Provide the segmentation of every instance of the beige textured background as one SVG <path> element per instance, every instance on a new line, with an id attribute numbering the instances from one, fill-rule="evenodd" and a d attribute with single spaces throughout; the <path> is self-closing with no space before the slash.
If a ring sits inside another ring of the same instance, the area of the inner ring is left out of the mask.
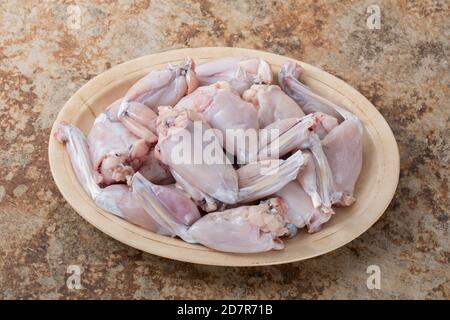
<path id="1" fill-rule="evenodd" d="M 448 1 L 261 1 L 77 1 L 81 11 L 80 30 L 69 30 L 67 8 L 73 1 L 31 1 L 1 1 L 0 6 L 0 298 L 63 298 L 67 299 L 88 298 L 369 298 L 450 298 L 449 181 L 450 164 L 449 13 Z M 47 161 L 47 143 L 51 125 L 64 102 L 89 79 L 116 64 L 163 49 L 216 45 L 254 48 L 291 56 L 322 68 L 343 79 L 362 92 L 384 115 L 392 128 L 399 144 L 401 159 L 401 175 L 397 194 L 382 219 L 361 237 L 335 252 L 312 260 L 281 266 L 242 269 L 201 266 L 172 261 L 139 252 L 104 235 L 79 217 L 62 198 L 52 180 Z M 67 267 L 70 263 L 83 266 L 82 290 L 68 290 L 65 285 Z M 380 265 L 382 273 L 382 290 L 367 290 L 365 269 L 371 264 Z M 381 30 L 368 30 L 366 8 L 371 4 L 379 4 L 382 13 Z"/>

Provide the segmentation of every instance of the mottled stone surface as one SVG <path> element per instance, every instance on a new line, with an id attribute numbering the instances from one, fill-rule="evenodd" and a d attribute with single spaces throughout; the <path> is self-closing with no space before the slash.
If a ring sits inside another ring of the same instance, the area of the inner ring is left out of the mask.
<path id="1" fill-rule="evenodd" d="M 89 298 L 366 298 L 450 298 L 449 181 L 449 115 L 449 1 L 206 1 L 77 1 L 81 10 L 80 30 L 69 29 L 67 8 L 72 1 L 1 1 L 0 15 L 0 298 L 62 298 L 66 299 Z M 345 80 L 368 97 L 387 119 L 398 141 L 401 158 L 401 178 L 396 195 L 388 210 L 374 227 L 350 244 L 322 257 L 282 266 L 250 268 L 207 267 L 168 260 L 140 252 L 109 238 L 78 216 L 62 198 L 52 180 L 47 160 L 47 143 L 51 125 L 64 102 L 89 79 L 116 64 L 163 49 L 215 45 L 255 48 L 290 56 L 318 66 Z M 82 290 L 68 290 L 65 285 L 67 265 L 82 265 Z M 381 30 L 369 30 L 366 25 L 367 6 L 378 3 L 382 13 Z M 382 290 L 368 290 L 366 268 L 372 264 L 380 265 L 382 275 Z"/>

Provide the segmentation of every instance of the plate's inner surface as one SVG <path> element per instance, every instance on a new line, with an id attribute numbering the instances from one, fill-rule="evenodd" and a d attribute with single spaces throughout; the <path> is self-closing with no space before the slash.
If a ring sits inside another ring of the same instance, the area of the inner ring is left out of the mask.
<path id="1" fill-rule="evenodd" d="M 252 265 L 281 263 L 303 259 L 330 251 L 350 241 L 363 232 L 377 220 L 387 206 L 395 189 L 388 185 L 396 185 L 398 173 L 392 166 L 398 165 L 398 157 L 396 146 L 391 146 L 393 137 L 388 125 L 374 107 L 357 92 L 334 77 L 306 64 L 302 64 L 305 70 L 300 79 L 320 94 L 354 112 L 364 122 L 363 157 L 363 166 L 355 189 L 356 203 L 346 208 L 336 208 L 336 213 L 329 222 L 324 225 L 322 230 L 313 234 L 308 234 L 302 229 L 295 238 L 285 241 L 286 246 L 284 250 L 257 254 L 233 254 L 217 252 L 198 245 L 187 244 L 181 240 L 161 236 L 143 230 L 97 208 L 78 183 L 71 168 L 70 160 L 63 146 L 50 138 L 49 156 L 53 174 L 56 182 L 65 198 L 83 217 L 102 231 L 119 240 L 142 250 L 167 257 L 199 263 L 229 265 Z M 75 94 L 59 114 L 56 124 L 64 120 L 77 126 L 87 135 L 96 117 L 111 103 L 124 95 L 130 86 L 149 71 L 163 68 L 167 62 L 181 62 L 184 54 L 180 52 L 172 56 L 180 58 L 171 60 L 163 53 L 137 59 L 116 67 L 92 80 Z M 288 59 L 275 55 L 240 49 L 235 49 L 223 55 L 261 55 L 270 62 L 276 79 L 281 63 Z M 216 50 L 209 55 L 201 49 L 184 49 L 198 64 L 221 55 L 219 48 L 209 48 Z M 386 156 L 386 152 L 394 153 Z"/>

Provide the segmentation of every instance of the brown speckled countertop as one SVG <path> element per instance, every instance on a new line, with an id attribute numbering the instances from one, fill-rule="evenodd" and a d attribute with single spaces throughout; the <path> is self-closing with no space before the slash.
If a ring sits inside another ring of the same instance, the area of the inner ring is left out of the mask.
<path id="1" fill-rule="evenodd" d="M 276 298 L 450 298 L 449 177 L 450 152 L 449 35 L 450 26 L 448 1 L 206 1 L 77 1 L 80 11 L 79 29 L 72 1 L 18 1 L 1 1 L 0 15 L 0 299 L 23 298 L 104 298 Z M 397 193 L 385 214 L 372 228 L 350 244 L 322 257 L 282 266 L 243 268 L 210 267 L 173 261 L 143 253 L 113 240 L 83 220 L 62 198 L 52 180 L 47 159 L 47 146 L 51 125 L 66 100 L 92 77 L 119 63 L 160 50 L 187 46 L 233 46 L 260 49 L 290 56 L 320 67 L 343 79 L 363 93 L 382 113 L 392 128 L 399 145 L 401 160 L 401 174 Z M 381 30 L 371 30 L 366 26 L 367 6 L 378 3 L 381 11 Z M 80 265 L 82 290 L 69 290 L 66 286 L 68 265 Z M 368 265 L 378 265 L 381 270 L 381 290 L 369 290 L 366 285 Z"/>

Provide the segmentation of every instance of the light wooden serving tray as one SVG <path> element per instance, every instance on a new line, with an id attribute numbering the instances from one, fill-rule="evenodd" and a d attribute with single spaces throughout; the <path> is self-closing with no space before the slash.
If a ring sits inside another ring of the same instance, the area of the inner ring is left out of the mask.
<path id="1" fill-rule="evenodd" d="M 249 266 L 282 264 L 306 259 L 327 253 L 344 245 L 361 235 L 377 221 L 386 209 L 394 195 L 399 177 L 399 157 L 398 148 L 392 132 L 384 118 L 368 100 L 348 84 L 322 70 L 302 62 L 293 60 L 305 68 L 301 80 L 318 92 L 333 101 L 346 107 L 361 119 L 365 128 L 363 146 L 363 167 L 357 184 L 355 193 L 357 200 L 355 204 L 348 208 L 336 209 L 336 213 L 321 231 L 311 235 L 301 230 L 295 238 L 285 241 L 285 250 L 254 254 L 234 254 L 218 252 L 199 245 L 188 244 L 176 238 L 171 238 L 148 232 L 98 208 L 82 188 L 73 172 L 68 154 L 63 146 L 56 141 L 53 135 L 57 126 L 62 120 L 76 125 L 87 135 L 95 118 L 111 103 L 122 96 L 132 84 L 151 70 L 164 68 L 167 63 L 179 63 L 187 57 L 193 58 L 197 64 L 216 58 L 230 56 L 241 56 L 260 57 L 268 61 L 272 66 L 275 79 L 282 63 L 292 59 L 278 55 L 249 49 L 218 47 L 171 50 L 146 56 L 118 65 L 95 77 L 75 93 L 61 110 L 53 126 L 49 143 L 49 158 L 52 175 L 61 193 L 73 208 L 87 221 L 108 235 L 128 245 L 149 253 L 173 259 L 202 264 L 232 266 Z"/>

